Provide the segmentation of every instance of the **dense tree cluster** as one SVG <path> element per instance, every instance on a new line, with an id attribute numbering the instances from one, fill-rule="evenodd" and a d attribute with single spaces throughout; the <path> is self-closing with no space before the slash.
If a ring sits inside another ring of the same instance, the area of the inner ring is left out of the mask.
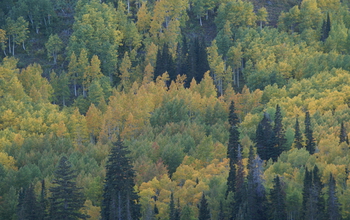
<path id="1" fill-rule="evenodd" d="M 257 1 L 229 0 L 163 0 L 159 1 L 111 0 L 13 0 L 0 2 L 0 147 L 0 219 L 105 219 L 184 220 L 205 219 L 234 220 L 297 219 L 350 219 L 350 200 L 349 174 L 350 80 L 350 0 Z"/>

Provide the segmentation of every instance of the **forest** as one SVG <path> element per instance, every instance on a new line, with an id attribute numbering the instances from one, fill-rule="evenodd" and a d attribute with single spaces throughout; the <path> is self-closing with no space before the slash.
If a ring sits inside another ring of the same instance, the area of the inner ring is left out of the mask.
<path id="1" fill-rule="evenodd" d="M 132 220 L 332 220 L 350 220 L 350 159 L 349 155 L 350 105 L 350 0 L 75 0 L 0 0 L 0 219 L 9 220 L 115 219 Z"/>

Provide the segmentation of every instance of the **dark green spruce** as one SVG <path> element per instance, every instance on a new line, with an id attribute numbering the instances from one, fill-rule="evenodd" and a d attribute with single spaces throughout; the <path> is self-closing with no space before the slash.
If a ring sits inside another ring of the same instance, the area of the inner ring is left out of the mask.
<path id="1" fill-rule="evenodd" d="M 340 208 L 341 206 L 338 200 L 336 193 L 336 182 L 332 174 L 330 174 L 329 182 L 328 187 L 328 197 L 327 201 L 326 218 L 329 220 L 341 220 L 342 218 L 340 212 L 341 214 L 341 210 Z"/>
<path id="2" fill-rule="evenodd" d="M 310 115 L 308 111 L 307 111 L 305 115 L 305 128 L 306 146 L 306 150 L 308 150 L 311 155 L 315 153 L 315 141 L 313 137 L 313 132 L 311 122 Z"/>
<path id="3" fill-rule="evenodd" d="M 101 214 L 102 220 L 132 220 L 137 219 L 141 216 L 140 211 L 140 206 L 137 202 L 139 198 L 137 194 L 134 190 L 135 182 L 134 184 L 135 173 L 131 164 L 131 162 L 127 155 L 129 152 L 126 148 L 121 141 L 117 141 L 112 148 L 106 166 L 106 175 L 104 187 L 103 192 L 103 198 L 101 206 Z"/>
<path id="4" fill-rule="evenodd" d="M 281 109 L 279 105 L 277 105 L 276 108 L 274 123 L 273 131 L 275 136 L 274 137 L 274 147 L 271 153 L 271 158 L 272 156 L 273 161 L 277 161 L 277 160 L 279 156 L 285 149 L 286 140 L 285 135 L 285 131 L 283 126 L 282 121 L 283 118 L 281 113 Z"/>
<path id="5" fill-rule="evenodd" d="M 255 140 L 256 144 L 257 152 L 259 156 L 262 160 L 269 160 L 274 154 L 274 143 L 275 137 L 270 118 L 269 114 L 265 112 L 263 118 L 258 125 L 256 132 L 256 138 Z"/>
<path id="6" fill-rule="evenodd" d="M 54 178 L 53 182 L 54 186 L 50 187 L 49 190 L 51 193 L 51 197 L 49 198 L 50 204 L 50 220 L 66 220 L 81 219 L 85 219 L 89 216 L 84 215 L 78 211 L 84 206 L 85 198 L 80 188 L 76 186 L 75 178 L 77 177 L 75 170 L 72 170 L 71 165 L 67 158 L 64 155 L 60 160 L 55 172 L 54 173 Z"/>
<path id="7" fill-rule="evenodd" d="M 343 143 L 344 142 L 348 144 L 349 144 L 349 141 L 348 136 L 346 130 L 344 126 L 344 124 L 345 123 L 341 122 L 340 132 L 339 139 L 340 139 L 339 143 Z"/>
<path id="8" fill-rule="evenodd" d="M 304 219 L 313 220 L 326 220 L 325 215 L 325 202 L 324 200 L 322 191 L 323 185 L 321 181 L 318 167 L 315 164 L 313 171 L 307 172 L 306 170 L 305 174 L 303 194 L 302 218 Z"/>
<path id="9" fill-rule="evenodd" d="M 302 139 L 302 133 L 301 133 L 299 124 L 298 117 L 296 119 L 294 130 L 295 130 L 294 141 L 294 146 L 298 149 L 299 149 L 303 148 Z"/>
<path id="10" fill-rule="evenodd" d="M 28 188 L 24 189 L 22 189 L 19 193 L 19 202 L 17 208 L 17 212 L 18 220 L 36 220 L 41 219 L 40 217 L 42 216 L 41 211 L 40 205 L 36 198 L 36 197 L 33 186 L 29 186 Z"/>
<path id="11" fill-rule="evenodd" d="M 270 209 L 270 219 L 275 220 L 286 220 L 287 218 L 286 205 L 286 195 L 284 191 L 282 186 L 282 182 L 280 180 L 279 176 L 276 176 L 274 179 L 273 184 L 274 182 L 273 188 L 270 193 L 271 202 Z"/>
<path id="12" fill-rule="evenodd" d="M 229 175 L 227 181 L 227 185 L 226 198 L 228 194 L 230 192 L 234 193 L 235 191 L 236 179 L 236 167 L 238 151 L 240 143 L 239 138 L 240 133 L 238 129 L 239 121 L 237 114 L 235 112 L 235 108 L 234 103 L 232 100 L 229 109 L 229 117 L 228 119 L 230 127 L 229 130 L 229 140 L 228 145 L 227 156 L 230 160 L 229 169 Z"/>
<path id="13" fill-rule="evenodd" d="M 205 195 L 203 191 L 202 197 L 200 201 L 199 212 L 198 220 L 209 220 L 211 219 L 210 212 L 210 208 L 209 210 L 207 199 L 206 200 Z"/>
<path id="14" fill-rule="evenodd" d="M 260 156 L 255 155 L 252 145 L 250 148 L 248 160 L 248 165 L 247 186 L 246 201 L 247 205 L 247 209 L 246 220 L 268 220 L 267 209 L 267 201 L 265 189 L 262 178 L 263 174 L 263 161 L 258 157 Z"/>

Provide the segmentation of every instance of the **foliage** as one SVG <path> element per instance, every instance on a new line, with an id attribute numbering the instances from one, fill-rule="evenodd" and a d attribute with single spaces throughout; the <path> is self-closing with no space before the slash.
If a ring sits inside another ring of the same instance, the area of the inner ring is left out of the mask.
<path id="1" fill-rule="evenodd" d="M 14 219 L 25 216 L 29 209 L 25 201 L 35 198 L 43 209 L 49 210 L 45 188 L 55 189 L 55 165 L 64 156 L 71 161 L 72 176 L 79 192 L 84 193 L 87 200 L 77 202 L 81 208 L 75 212 L 98 219 L 105 210 L 104 180 L 110 179 L 109 162 L 110 143 L 122 139 L 128 152 L 127 167 L 133 170 L 128 190 L 134 192 L 135 210 L 142 219 L 168 219 L 170 200 L 173 193 L 174 218 L 179 219 L 198 219 L 201 198 L 204 191 L 211 219 L 263 219 L 272 218 L 295 219 L 350 218 L 350 190 L 348 177 L 350 168 L 348 139 L 349 121 L 350 79 L 349 32 L 350 24 L 349 1 L 326 0 L 280 1 L 272 0 L 266 4 L 262 1 L 220 0 L 105 1 L 91 0 L 17 0 L 19 1 L 0 1 L 0 45 L 2 52 L 0 70 L 0 219 Z M 42 179 L 47 185 L 40 190 Z"/>

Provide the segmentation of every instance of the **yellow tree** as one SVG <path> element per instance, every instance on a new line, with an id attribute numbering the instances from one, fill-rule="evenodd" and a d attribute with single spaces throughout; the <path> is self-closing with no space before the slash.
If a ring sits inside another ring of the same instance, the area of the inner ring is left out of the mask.
<path id="1" fill-rule="evenodd" d="M 19 73 L 19 78 L 23 86 L 26 93 L 36 102 L 40 100 L 41 101 L 46 102 L 50 101 L 50 100 L 53 90 L 51 85 L 46 78 L 42 77 L 43 70 L 39 64 L 34 63 L 34 64 L 29 65 L 26 69 L 22 69 L 20 75 Z"/>
<path id="2" fill-rule="evenodd" d="M 83 149 L 84 144 L 88 143 L 89 138 L 87 125 L 86 118 L 82 115 L 80 113 L 78 108 L 76 108 L 73 112 L 68 122 L 67 126 L 75 147 L 76 147 L 76 150 L 82 151 Z"/>
<path id="3" fill-rule="evenodd" d="M 101 111 L 97 108 L 96 108 L 94 104 L 92 103 L 89 108 L 89 109 L 86 114 L 86 120 L 88 131 L 89 129 L 91 143 L 95 143 L 97 142 L 97 138 L 101 130 L 102 122 L 102 115 Z"/>
<path id="4" fill-rule="evenodd" d="M 128 91 L 131 85 L 131 74 L 132 76 L 131 69 L 131 62 L 130 58 L 127 51 L 126 53 L 125 51 L 124 57 L 120 65 L 119 70 L 121 74 L 120 76 L 121 80 L 121 84 L 124 90 Z"/>
<path id="5" fill-rule="evenodd" d="M 1 48 L 4 52 L 5 56 L 6 54 L 6 42 L 7 40 L 6 31 L 2 29 L 0 29 L 0 40 Z"/>
<path id="6" fill-rule="evenodd" d="M 68 74 L 69 78 L 73 81 L 74 91 L 74 95 L 77 96 L 78 96 L 77 89 L 78 71 L 77 57 L 76 56 L 74 52 L 75 51 L 73 51 L 70 57 L 70 61 L 68 65 Z"/>
<path id="7" fill-rule="evenodd" d="M 260 23 L 260 29 L 262 29 L 262 26 L 263 22 L 267 22 L 268 13 L 265 7 L 261 7 L 263 8 L 258 9 L 257 16 L 257 21 L 261 22 Z"/>
<path id="8" fill-rule="evenodd" d="M 148 10 L 147 6 L 147 2 L 145 1 L 143 1 L 141 6 L 137 13 L 137 20 L 136 25 L 138 29 L 139 32 L 144 34 L 149 30 L 151 21 L 151 16 Z"/>
<path id="9" fill-rule="evenodd" d="M 96 80 L 100 79 L 102 76 L 100 65 L 101 63 L 97 55 L 93 55 L 93 56 L 90 62 L 90 65 L 86 67 L 86 70 L 84 71 L 83 80 L 84 89 L 87 90 L 90 86 L 93 80 L 98 79 Z"/>
<path id="10" fill-rule="evenodd" d="M 218 53 L 218 48 L 216 44 L 216 40 L 215 39 L 212 43 L 211 47 L 208 48 L 208 60 L 212 75 L 213 75 L 214 81 L 217 87 L 220 94 L 221 95 L 223 95 L 223 89 L 224 91 L 223 84 L 224 77 L 225 71 L 225 64 L 221 57 Z"/>

